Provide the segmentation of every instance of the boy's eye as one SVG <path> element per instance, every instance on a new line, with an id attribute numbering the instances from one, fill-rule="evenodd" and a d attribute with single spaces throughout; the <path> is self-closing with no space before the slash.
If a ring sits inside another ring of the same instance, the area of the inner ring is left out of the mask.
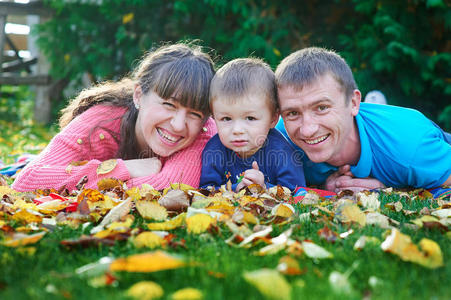
<path id="1" fill-rule="evenodd" d="M 258 120 L 254 117 L 252 116 L 248 116 L 247 115 L 246 120 L 251 121 Z"/>
<path id="2" fill-rule="evenodd" d="M 224 121 L 229 121 L 232 119 L 229 117 L 223 117 L 219 120 Z"/>

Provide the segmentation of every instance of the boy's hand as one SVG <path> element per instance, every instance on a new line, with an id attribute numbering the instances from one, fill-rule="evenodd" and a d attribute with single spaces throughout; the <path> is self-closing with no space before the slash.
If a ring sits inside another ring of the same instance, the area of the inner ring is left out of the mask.
<path id="1" fill-rule="evenodd" d="M 252 164 L 252 169 L 249 169 L 244 172 L 244 175 L 242 181 L 237 185 L 236 190 L 237 192 L 243 188 L 243 187 L 248 186 L 252 184 L 258 184 L 264 188 L 266 188 L 264 179 L 264 175 L 259 169 L 258 164 L 255 160 Z"/>

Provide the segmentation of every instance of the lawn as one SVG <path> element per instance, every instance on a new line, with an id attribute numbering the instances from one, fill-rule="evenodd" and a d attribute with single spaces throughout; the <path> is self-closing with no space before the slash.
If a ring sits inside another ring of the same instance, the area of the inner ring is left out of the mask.
<path id="1" fill-rule="evenodd" d="M 141 286 L 144 293 L 139 299 L 148 299 L 153 295 L 166 299 L 195 299 L 201 294 L 204 299 L 260 299 L 264 298 L 287 299 L 449 299 L 451 292 L 450 199 L 432 199 L 427 191 L 387 191 L 379 193 L 356 195 L 345 194 L 327 199 L 312 192 L 291 207 L 282 204 L 274 208 L 276 204 L 292 201 L 280 189 L 264 194 L 255 187 L 239 195 L 228 192 L 206 195 L 177 184 L 165 191 L 154 191 L 145 186 L 140 189 L 125 189 L 113 181 L 102 183 L 98 191 L 79 190 L 71 194 L 59 192 L 67 201 L 54 201 L 46 207 L 38 206 L 32 200 L 48 195 L 50 191 L 31 193 L 15 193 L 4 185 L 0 190 L 0 299 L 122 299 L 139 294 L 137 282 L 153 282 Z M 1 161 L 9 164 L 21 152 L 39 151 L 52 134 L 30 125 L 21 128 L 2 121 Z M 182 205 L 178 213 L 167 211 L 156 202 L 175 194 L 193 204 L 188 209 Z M 99 227 L 100 223 L 109 218 L 111 222 Z M 135 254 L 145 254 L 134 262 Z M 70 209 L 78 204 L 77 210 Z"/>

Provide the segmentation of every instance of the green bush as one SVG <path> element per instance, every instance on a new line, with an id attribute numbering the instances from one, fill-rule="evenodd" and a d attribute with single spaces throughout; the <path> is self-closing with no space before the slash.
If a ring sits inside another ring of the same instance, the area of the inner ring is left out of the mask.
<path id="1" fill-rule="evenodd" d="M 262 57 L 275 68 L 280 60 L 293 51 L 308 46 L 321 46 L 334 49 L 343 55 L 353 68 L 358 83 L 363 93 L 376 89 L 381 90 L 387 96 L 389 103 L 417 108 L 435 121 L 449 102 L 451 91 L 448 72 L 451 68 L 451 57 L 448 38 L 451 26 L 451 7 L 442 0 L 409 0 L 399 1 L 381 0 L 289 1 L 189 0 L 167 1 L 145 0 L 121 1 L 54 0 L 46 2 L 55 12 L 54 17 L 37 28 L 39 45 L 51 61 L 53 77 L 79 79 L 86 71 L 94 80 L 113 79 L 125 75 L 144 52 L 162 41 L 177 41 L 187 39 L 200 39 L 203 45 L 216 51 L 218 66 L 235 57 L 256 56 Z"/>

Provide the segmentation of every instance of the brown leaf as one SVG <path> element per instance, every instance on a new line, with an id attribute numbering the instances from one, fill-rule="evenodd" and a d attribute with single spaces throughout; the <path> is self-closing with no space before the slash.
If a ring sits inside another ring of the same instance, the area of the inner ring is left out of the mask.
<path id="1" fill-rule="evenodd" d="M 333 243 L 337 240 L 338 236 L 338 234 L 334 232 L 325 225 L 322 229 L 318 230 L 317 234 L 323 239 L 327 241 L 328 242 Z"/>

